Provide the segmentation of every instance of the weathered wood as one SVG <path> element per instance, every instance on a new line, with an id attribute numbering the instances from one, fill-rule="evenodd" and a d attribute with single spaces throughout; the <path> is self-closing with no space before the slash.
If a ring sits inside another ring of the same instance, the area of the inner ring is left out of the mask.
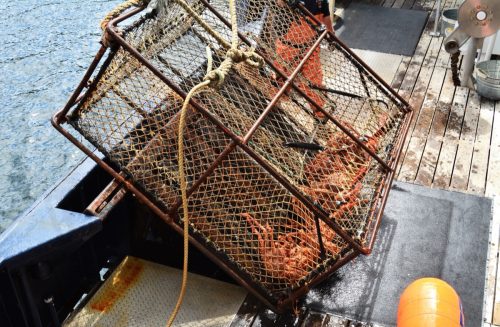
<path id="1" fill-rule="evenodd" d="M 489 241 L 487 261 L 486 272 L 485 290 L 483 310 L 483 316 L 486 323 L 493 323 L 493 311 L 495 299 L 498 264 L 498 256 L 500 233 L 500 197 L 493 197 L 492 217 L 489 234 Z M 498 301 L 500 298 L 496 297 Z"/>
<path id="2" fill-rule="evenodd" d="M 466 141 L 459 141 L 457 153 L 450 186 L 451 189 L 459 191 L 467 190 L 468 183 L 471 165 L 472 157 L 474 147 L 473 143 Z"/>
<path id="3" fill-rule="evenodd" d="M 393 6 L 395 1 L 396 0 L 385 0 L 383 4 L 384 7 L 388 7 L 389 8 Z"/>
<path id="4" fill-rule="evenodd" d="M 436 109 L 431 127 L 430 136 L 435 137 L 437 136 L 442 137 L 445 133 L 448 120 L 455 91 L 455 88 L 453 84 L 450 70 L 447 70 L 445 78 Z"/>
<path id="5" fill-rule="evenodd" d="M 465 109 L 464 119 L 460 136 L 460 139 L 465 141 L 474 142 L 476 137 L 477 126 L 480 112 L 480 99 L 478 94 L 474 91 L 470 91 L 467 104 L 464 109 Z"/>
<path id="6" fill-rule="evenodd" d="M 433 186 L 439 188 L 444 189 L 448 189 L 450 184 L 457 151 L 457 142 L 445 140 L 442 145 L 439 157 L 438 162 L 434 176 Z"/>
<path id="7" fill-rule="evenodd" d="M 436 169 L 440 152 L 441 151 L 442 141 L 438 141 L 433 139 L 428 139 L 424 150 L 420 164 L 415 181 L 418 184 L 426 186 L 431 186 L 434 178 L 434 174 Z"/>
<path id="8" fill-rule="evenodd" d="M 485 193 L 488 168 L 490 144 L 492 130 L 494 111 L 494 106 L 493 102 L 485 99 L 481 99 L 480 109 L 475 138 L 474 152 L 473 156 L 468 188 L 469 192 L 481 195 Z M 478 100 L 473 97 L 473 101 Z"/>
<path id="9" fill-rule="evenodd" d="M 457 87 L 449 116 L 446 130 L 445 135 L 447 139 L 455 140 L 459 139 L 462 127 L 463 119 L 469 91 L 469 89 L 464 87 Z"/>
<path id="10" fill-rule="evenodd" d="M 492 145 L 490 149 L 490 153 L 488 170 L 486 186 L 486 192 L 485 192 L 487 196 L 500 195 L 500 145 Z"/>
<path id="11" fill-rule="evenodd" d="M 492 323 L 495 325 L 500 325 L 500 287 L 498 287 L 500 284 L 500 274 L 498 274 L 498 268 L 497 266 L 496 285 L 495 296 L 494 300 L 493 315 Z M 496 217 L 500 215 L 500 199 L 498 196 L 494 198 L 494 204 L 493 219 L 496 223 L 495 219 L 500 219 L 500 218 Z M 498 229 L 498 227 L 493 224 L 492 225 Z M 497 253 L 497 261 L 498 259 L 498 251 Z M 498 238 L 496 238 L 497 243 L 498 242 Z"/>
<path id="12" fill-rule="evenodd" d="M 449 69 L 451 68 L 450 63 L 450 54 L 447 52 L 446 51 L 443 45 L 442 45 L 439 51 L 438 57 L 437 58 L 436 67 L 446 68 Z"/>
<path id="13" fill-rule="evenodd" d="M 398 179 L 402 181 L 411 182 L 415 179 L 423 152 L 425 147 L 426 141 L 424 138 L 412 137 L 409 143 L 408 149 L 405 156 L 401 169 L 399 173 Z"/>
<path id="14" fill-rule="evenodd" d="M 423 67 L 419 75 L 411 98 L 409 102 L 415 112 L 409 127 L 409 135 L 403 145 L 403 153 L 402 158 L 405 158 L 400 162 L 400 167 L 399 174 L 404 170 L 406 173 L 402 175 L 398 175 L 398 179 L 408 181 L 413 180 L 417 172 L 411 173 L 411 169 L 418 169 L 418 162 L 416 167 L 415 165 L 415 161 L 420 159 L 425 143 L 423 145 L 419 140 L 418 142 L 414 141 L 414 144 L 419 144 L 420 146 L 418 149 L 416 148 L 409 152 L 409 145 L 413 137 L 413 130 L 419 115 L 420 115 L 420 110 L 422 106 L 429 81 L 431 77 L 432 69 L 428 67 Z M 402 168 L 406 161 L 410 166 Z M 406 156 L 410 153 L 410 157 L 407 161 Z"/>
<path id="15" fill-rule="evenodd" d="M 441 68 L 436 68 L 433 72 L 425 98 L 423 104 L 420 114 L 416 123 L 415 129 L 412 135 L 419 137 L 426 137 L 429 133 L 436 108 L 438 107 L 439 95 L 444 81 L 446 70 Z"/>
<path id="16" fill-rule="evenodd" d="M 403 57 L 403 58 L 398 68 L 395 76 L 390 86 L 396 90 L 399 90 L 403 82 L 405 76 L 407 72 L 411 59 L 411 57 Z"/>
<path id="17" fill-rule="evenodd" d="M 491 144 L 492 146 L 496 146 L 500 145 L 500 101 L 495 102 L 494 118 L 491 139 Z"/>
<path id="18" fill-rule="evenodd" d="M 489 144 L 481 143 L 475 143 L 474 145 L 472 161 L 470 169 L 469 181 L 468 184 L 467 191 L 476 194 L 481 195 L 485 194 L 488 162 L 489 156 Z"/>
<path id="19" fill-rule="evenodd" d="M 413 6 L 416 0 L 405 0 L 404 4 L 402 5 L 402 9 L 411 9 Z"/>
<path id="20" fill-rule="evenodd" d="M 493 125 L 491 138 L 491 142 L 489 163 L 487 180 L 486 191 L 486 196 L 500 195 L 500 101 L 495 102 L 495 109 L 493 121 Z"/>
<path id="21" fill-rule="evenodd" d="M 443 41 L 442 38 L 438 37 L 433 37 L 430 44 L 422 65 L 425 67 L 435 67 L 440 49 Z"/>

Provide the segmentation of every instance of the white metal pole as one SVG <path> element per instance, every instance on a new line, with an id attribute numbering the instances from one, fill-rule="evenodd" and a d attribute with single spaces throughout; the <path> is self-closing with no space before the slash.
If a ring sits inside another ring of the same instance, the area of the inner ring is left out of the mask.
<path id="1" fill-rule="evenodd" d="M 434 37 L 438 37 L 441 35 L 440 32 L 439 30 L 438 32 L 438 26 L 440 18 L 440 14 L 441 0 L 438 0 L 436 6 L 436 13 L 434 27 L 434 31 L 429 34 Z"/>
<path id="2" fill-rule="evenodd" d="M 471 38 L 467 43 L 465 52 L 462 63 L 461 86 L 473 88 L 473 85 L 471 77 L 474 69 L 475 63 L 475 59 L 480 39 L 476 38 Z"/>
<path id="3" fill-rule="evenodd" d="M 481 61 L 486 61 L 490 60 L 492 55 L 496 40 L 499 33 L 497 30 L 497 33 L 494 34 L 485 39 L 488 42 L 486 47 L 486 51 L 484 55 L 484 56 L 481 57 Z"/>

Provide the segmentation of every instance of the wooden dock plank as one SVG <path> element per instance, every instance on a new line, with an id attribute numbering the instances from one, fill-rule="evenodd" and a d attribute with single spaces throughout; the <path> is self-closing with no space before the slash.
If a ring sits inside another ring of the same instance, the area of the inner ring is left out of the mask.
<path id="1" fill-rule="evenodd" d="M 464 141 L 474 142 L 476 138 L 476 134 L 477 128 L 480 112 L 480 99 L 478 94 L 474 91 L 470 91 L 467 103 L 465 107 L 464 119 L 460 136 L 460 140 L 466 140 Z"/>
<path id="2" fill-rule="evenodd" d="M 441 140 L 428 139 L 425 146 L 420 164 L 415 181 L 417 183 L 421 185 L 427 186 L 431 186 L 433 182 L 434 176 L 435 171 L 437 166 L 439 155 L 441 150 L 442 142 Z"/>
<path id="3" fill-rule="evenodd" d="M 437 57 L 436 67 L 446 68 L 449 69 L 451 68 L 450 63 L 450 54 L 445 50 L 443 45 L 442 45 L 439 51 L 438 58 Z"/>
<path id="4" fill-rule="evenodd" d="M 402 181 L 409 182 L 413 182 L 416 176 L 422 155 L 425 148 L 426 140 L 425 138 L 412 137 L 409 143 L 409 145 L 399 173 L 398 179 Z"/>
<path id="5" fill-rule="evenodd" d="M 493 121 L 492 131 L 491 140 L 491 144 L 492 146 L 496 146 L 500 145 L 500 101 L 497 101 L 495 104 L 494 116 Z"/>
<path id="6" fill-rule="evenodd" d="M 402 6 L 402 9 L 411 9 L 413 6 L 416 0 L 405 0 L 405 1 Z"/>
<path id="7" fill-rule="evenodd" d="M 480 101 L 480 111 L 477 124 L 475 139 L 474 152 L 472 162 L 468 188 L 469 192 L 477 194 L 484 194 L 486 189 L 486 184 L 488 168 L 490 144 L 491 139 L 494 111 L 494 102 L 484 99 L 480 99 L 473 96 L 472 99 L 472 108 L 476 105 L 475 101 Z M 471 107 L 469 104 L 467 108 Z"/>
<path id="8" fill-rule="evenodd" d="M 474 144 L 470 142 L 466 141 L 459 141 L 455 162 L 453 169 L 452 179 L 451 180 L 450 189 L 454 190 L 461 191 L 467 190 L 473 152 L 474 148 Z"/>
<path id="9" fill-rule="evenodd" d="M 497 281 L 498 265 L 498 260 L 500 233 L 500 196 L 493 197 L 492 218 L 490 226 L 488 251 L 486 271 L 485 292 L 483 310 L 483 316 L 486 323 L 493 323 L 493 314 Z M 495 298 L 500 301 L 500 295 Z"/>
<path id="10" fill-rule="evenodd" d="M 433 186 L 439 188 L 444 189 L 448 189 L 450 185 L 455 160 L 457 151 L 457 142 L 450 140 L 444 140 L 441 149 L 439 157 L 438 162 L 434 176 Z"/>
<path id="11" fill-rule="evenodd" d="M 457 87 L 455 93 L 447 125 L 445 135 L 446 139 L 458 140 L 460 136 L 462 127 L 463 119 L 469 91 L 469 89 L 464 87 Z"/>
<path id="12" fill-rule="evenodd" d="M 495 110 L 495 105 L 493 101 L 484 98 L 481 99 L 479 120 L 477 126 L 476 138 L 476 142 L 479 143 L 490 144 L 492 139 L 493 127 L 493 121 Z M 497 133 L 500 133 L 498 130 Z"/>
<path id="13" fill-rule="evenodd" d="M 383 4 L 383 7 L 391 8 L 394 4 L 395 0 L 385 0 Z"/>
<path id="14" fill-rule="evenodd" d="M 409 135 L 403 145 L 403 153 L 399 171 L 398 179 L 406 181 L 411 181 L 415 178 L 419 163 L 425 144 L 419 141 L 412 142 L 413 144 L 418 146 L 411 151 L 407 151 L 411 148 L 410 143 L 413 138 L 413 130 L 417 120 L 420 115 L 420 112 L 431 76 L 432 68 L 428 67 L 423 67 L 418 77 L 411 97 L 409 102 L 415 112 L 409 127 Z M 406 158 L 407 154 L 411 157 L 407 160 Z M 408 166 L 403 169 L 405 162 Z M 411 169 L 415 170 L 413 173 Z M 404 174 L 400 173 L 404 171 Z"/>
<path id="15" fill-rule="evenodd" d="M 403 4 L 404 4 L 405 0 L 396 0 L 393 5 L 392 7 L 395 8 L 402 8 Z"/>
<path id="16" fill-rule="evenodd" d="M 491 142 L 489 163 L 486 187 L 486 196 L 500 195 L 500 101 L 495 102 L 495 108 L 493 120 L 493 125 L 491 138 Z"/>
<path id="17" fill-rule="evenodd" d="M 410 61 L 411 61 L 411 57 L 403 57 L 403 58 L 398 68 L 395 76 L 391 84 L 391 87 L 398 91 L 400 88 L 403 82 L 405 76 L 409 67 Z"/>
<path id="18" fill-rule="evenodd" d="M 483 143 L 474 143 L 473 154 L 470 171 L 469 180 L 467 188 L 468 192 L 480 195 L 482 195 L 485 193 L 487 172 L 489 155 L 489 144 Z"/>
<path id="19" fill-rule="evenodd" d="M 445 78 L 436 109 L 433 119 L 430 132 L 430 136 L 435 137 L 439 137 L 444 136 L 448 120 L 455 91 L 455 88 L 451 79 L 451 71 L 447 69 L 446 73 Z"/>
<path id="20" fill-rule="evenodd" d="M 498 274 L 498 269 L 497 267 L 496 283 L 496 287 L 494 301 L 493 313 L 492 324 L 495 325 L 500 325 L 500 287 L 498 287 L 500 284 L 500 274 Z M 496 209 L 500 209 L 499 201 L 499 197 L 498 196 L 494 198 L 494 216 L 499 214 L 498 210 Z"/>
<path id="21" fill-rule="evenodd" d="M 435 67 L 440 49 L 443 41 L 444 40 L 440 37 L 432 37 L 431 40 L 428 50 L 426 54 L 425 59 L 422 65 L 424 66 L 431 67 Z"/>
<path id="22" fill-rule="evenodd" d="M 432 74 L 427 92 L 426 92 L 422 107 L 414 129 L 413 136 L 422 137 L 426 137 L 429 133 L 433 119 L 435 111 L 438 105 L 439 98 L 443 83 L 445 78 L 446 70 L 442 68 L 435 68 Z"/>
<path id="23" fill-rule="evenodd" d="M 485 191 L 486 196 L 500 195 L 500 145 L 492 145 L 490 149 L 490 153 L 486 185 L 486 193 Z"/>

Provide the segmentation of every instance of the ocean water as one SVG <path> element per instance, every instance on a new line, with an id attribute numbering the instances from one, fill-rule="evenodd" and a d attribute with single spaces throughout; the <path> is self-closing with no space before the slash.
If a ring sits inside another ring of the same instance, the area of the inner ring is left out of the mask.
<path id="1" fill-rule="evenodd" d="M 20 0 L 14 1 L 0 0 L 0 15 L 2 22 L 0 26 L 0 233 L 6 228 L 48 188 L 68 173 L 70 169 L 84 158 L 83 154 L 52 127 L 50 123 L 50 116 L 64 105 L 86 70 L 98 48 L 101 35 L 99 24 L 101 18 L 122 0 Z"/>

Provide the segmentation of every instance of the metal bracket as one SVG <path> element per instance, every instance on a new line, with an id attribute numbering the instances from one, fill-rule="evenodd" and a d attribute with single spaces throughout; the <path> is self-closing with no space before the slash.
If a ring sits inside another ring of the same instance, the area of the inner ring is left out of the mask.
<path id="1" fill-rule="evenodd" d="M 113 179 L 105 188 L 92 202 L 85 210 L 85 213 L 90 214 L 97 217 L 102 220 L 104 220 L 113 208 L 124 198 L 127 193 L 127 190 L 123 184 L 115 179 Z"/>

